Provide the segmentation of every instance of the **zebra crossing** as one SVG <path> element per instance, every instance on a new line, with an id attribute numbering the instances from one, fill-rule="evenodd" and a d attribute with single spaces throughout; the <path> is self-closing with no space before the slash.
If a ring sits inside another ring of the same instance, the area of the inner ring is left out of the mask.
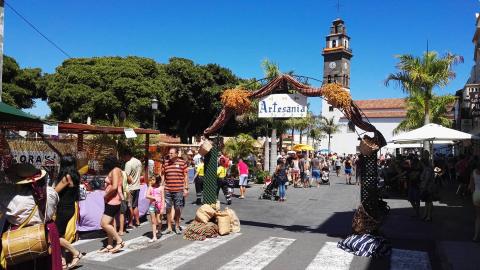
<path id="1" fill-rule="evenodd" d="M 242 233 L 237 233 L 226 236 L 191 242 L 185 240 L 187 244 L 160 255 L 145 260 L 141 263 L 127 267 L 133 269 L 156 270 L 185 269 L 187 264 L 196 262 L 199 257 L 221 250 L 226 253 L 230 253 L 228 247 L 245 243 Z M 293 244 L 301 240 L 292 238 L 271 236 L 269 237 L 256 239 L 252 246 L 248 246 L 237 254 L 232 254 L 232 258 L 217 258 L 217 260 L 227 260 L 218 262 L 219 266 L 208 269 L 258 270 L 267 268 L 277 260 L 281 260 L 287 249 L 294 250 Z M 319 270 L 326 269 L 333 270 L 356 269 L 352 266 L 355 256 L 338 248 L 336 242 L 328 241 L 318 245 L 314 255 L 306 265 L 297 269 Z M 120 257 L 133 256 L 144 249 L 153 248 L 160 242 L 170 240 L 178 241 L 174 234 L 162 236 L 157 242 L 149 243 L 149 238 L 145 236 L 140 236 L 127 241 L 124 249 L 120 252 L 113 254 L 93 251 L 84 256 L 85 262 L 94 264 L 97 269 L 101 269 L 101 265 L 109 265 Z M 393 249 L 390 259 L 390 270 L 420 269 L 430 270 L 431 268 L 428 252 L 411 250 Z"/>

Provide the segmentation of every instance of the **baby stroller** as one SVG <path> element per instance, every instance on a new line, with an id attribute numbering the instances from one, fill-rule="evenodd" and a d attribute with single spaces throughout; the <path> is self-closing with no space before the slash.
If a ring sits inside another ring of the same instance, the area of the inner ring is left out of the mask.
<path id="1" fill-rule="evenodd" d="M 277 194 L 278 188 L 278 184 L 276 180 L 271 180 L 270 183 L 266 183 L 266 185 L 264 189 L 262 194 L 260 195 L 259 199 L 265 199 L 274 201 L 279 199 L 279 197 Z"/>
<path id="2" fill-rule="evenodd" d="M 328 185 L 330 185 L 329 176 L 329 172 L 328 168 L 324 167 L 322 170 L 321 175 L 321 184 Z"/>

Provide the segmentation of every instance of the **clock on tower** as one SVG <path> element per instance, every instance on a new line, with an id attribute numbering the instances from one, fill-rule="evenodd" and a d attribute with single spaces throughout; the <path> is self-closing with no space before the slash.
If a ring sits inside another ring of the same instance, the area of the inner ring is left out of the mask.
<path id="1" fill-rule="evenodd" d="M 323 50 L 322 54 L 324 57 L 323 83 L 329 83 L 336 82 L 348 89 L 350 88 L 350 60 L 353 56 L 352 51 L 350 48 L 350 37 L 346 35 L 346 28 L 343 20 L 337 19 L 332 22 L 332 26 L 330 28 L 330 34 L 326 36 L 326 46 Z"/>

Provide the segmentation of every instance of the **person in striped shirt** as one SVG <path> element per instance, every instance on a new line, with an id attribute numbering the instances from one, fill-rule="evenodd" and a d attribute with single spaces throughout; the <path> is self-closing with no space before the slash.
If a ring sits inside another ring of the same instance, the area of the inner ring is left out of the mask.
<path id="1" fill-rule="evenodd" d="M 169 158 L 166 162 L 163 169 L 163 177 L 165 184 L 165 197 L 167 213 L 167 228 L 162 234 L 168 234 L 173 233 L 172 226 L 172 214 L 171 216 L 172 206 L 174 209 L 175 233 L 181 234 L 180 220 L 181 216 L 181 211 L 185 204 L 185 198 L 188 194 L 189 187 L 188 176 L 188 170 L 187 163 L 182 159 L 178 157 L 178 150 L 175 148 L 170 148 L 168 154 Z"/>

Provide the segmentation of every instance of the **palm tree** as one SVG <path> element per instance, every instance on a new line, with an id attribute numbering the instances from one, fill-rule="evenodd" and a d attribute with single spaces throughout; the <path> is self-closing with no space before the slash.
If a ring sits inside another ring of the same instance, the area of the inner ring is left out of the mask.
<path id="1" fill-rule="evenodd" d="M 248 134 L 243 134 L 243 133 L 227 141 L 224 148 L 225 152 L 231 157 L 236 158 L 245 158 L 249 155 L 255 152 L 255 146 L 256 140 Z"/>
<path id="2" fill-rule="evenodd" d="M 322 131 L 318 126 L 314 125 L 310 130 L 308 135 L 309 135 L 310 139 L 311 137 L 313 141 L 312 143 L 314 146 L 315 149 L 316 141 L 320 141 L 323 136 L 324 138 L 324 133 Z"/>
<path id="3" fill-rule="evenodd" d="M 333 115 L 331 118 L 326 118 L 328 117 L 321 116 L 319 125 L 319 129 L 328 136 L 328 151 L 330 154 L 331 150 L 331 146 L 330 142 L 331 138 L 331 135 L 336 133 L 340 131 L 340 125 L 335 122 L 335 119 Z"/>
<path id="4" fill-rule="evenodd" d="M 408 131 L 414 129 L 419 128 L 424 125 L 425 121 L 424 119 L 426 115 L 424 114 L 425 100 L 420 94 L 414 93 L 411 96 L 406 98 L 406 102 L 407 112 L 405 119 L 401 121 L 397 127 L 393 131 L 394 135 L 404 131 Z M 429 102 L 429 117 L 432 123 L 439 124 L 443 126 L 450 127 L 452 123 L 452 120 L 448 118 L 448 111 L 452 105 L 455 100 L 455 96 L 450 95 L 440 96 L 433 95 Z"/>
<path id="5" fill-rule="evenodd" d="M 452 67 L 457 64 L 463 62 L 463 57 L 449 53 L 439 59 L 437 52 L 432 51 L 424 53 L 422 58 L 411 55 L 400 55 L 396 57 L 400 60 L 397 67 L 400 70 L 396 73 L 390 74 L 385 81 L 385 85 L 388 86 L 390 82 L 394 82 L 405 92 L 411 95 L 415 93 L 419 95 L 419 98 L 424 99 L 423 114 L 425 115 L 424 120 L 424 124 L 429 124 L 431 120 L 430 115 L 431 117 L 430 109 L 431 110 L 430 102 L 434 95 L 433 90 L 437 87 L 444 87 L 448 84 L 450 80 L 455 78 L 456 74 L 453 72 Z"/>

